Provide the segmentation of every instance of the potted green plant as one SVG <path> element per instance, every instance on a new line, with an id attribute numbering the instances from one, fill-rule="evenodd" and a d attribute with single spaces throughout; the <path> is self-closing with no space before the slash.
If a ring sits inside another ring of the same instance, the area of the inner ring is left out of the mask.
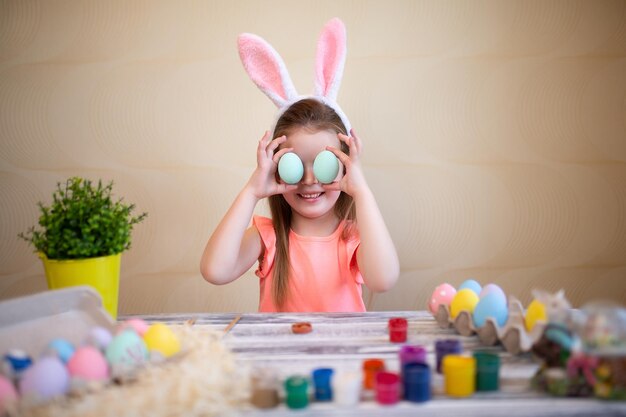
<path id="1" fill-rule="evenodd" d="M 50 206 L 38 203 L 40 209 L 39 228 L 32 227 L 18 236 L 32 245 L 43 261 L 48 287 L 52 289 L 76 285 L 91 285 L 102 295 L 104 307 L 116 319 L 117 311 L 121 253 L 130 248 L 132 227 L 146 218 L 147 213 L 133 215 L 135 204 L 125 204 L 122 199 L 115 201 L 112 196 L 113 182 L 104 185 L 100 179 L 96 184 L 89 180 L 78 177 L 71 177 L 63 184 L 59 182 L 52 196 L 53 200 Z"/>

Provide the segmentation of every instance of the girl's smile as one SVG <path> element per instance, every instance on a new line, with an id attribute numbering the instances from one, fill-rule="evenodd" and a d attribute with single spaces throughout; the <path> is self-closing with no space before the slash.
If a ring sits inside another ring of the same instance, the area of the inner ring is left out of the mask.
<path id="1" fill-rule="evenodd" d="M 320 192 L 316 193 L 310 194 L 312 193 L 304 194 L 300 193 L 296 194 L 301 198 L 309 202 L 314 202 L 318 201 L 320 196 L 324 194 L 324 192 Z"/>

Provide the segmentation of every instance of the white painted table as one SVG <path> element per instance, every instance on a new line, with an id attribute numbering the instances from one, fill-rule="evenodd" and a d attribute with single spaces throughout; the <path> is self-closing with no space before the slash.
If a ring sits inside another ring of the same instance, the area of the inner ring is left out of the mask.
<path id="1" fill-rule="evenodd" d="M 409 323 L 407 343 L 424 345 L 428 350 L 427 362 L 435 369 L 434 341 L 443 338 L 457 338 L 462 341 L 464 351 L 469 352 L 482 347 L 477 337 L 462 337 L 452 329 L 441 329 L 428 312 L 385 312 L 314 314 L 244 314 L 225 336 L 224 341 L 240 360 L 253 366 L 260 366 L 272 368 L 282 380 L 295 374 L 310 375 L 313 369 L 321 367 L 359 370 L 363 360 L 369 358 L 382 358 L 389 370 L 399 370 L 398 351 L 401 345 L 389 342 L 387 324 L 390 317 L 405 317 Z M 593 399 L 555 398 L 535 392 L 529 386 L 530 379 L 539 366 L 528 354 L 513 356 L 498 347 L 491 347 L 501 355 L 500 391 L 493 393 L 477 393 L 467 399 L 448 398 L 443 393 L 443 377 L 433 373 L 433 400 L 419 405 L 404 401 L 392 406 L 379 406 L 366 392 L 365 399 L 357 407 L 341 408 L 330 403 L 312 403 L 304 410 L 291 411 L 283 405 L 271 410 L 248 409 L 239 411 L 243 416 L 329 416 L 448 416 L 452 417 L 525 416 L 626 416 L 626 402 L 610 402 Z M 147 321 L 159 321 L 173 324 L 195 319 L 195 326 L 206 326 L 222 331 L 238 315 L 233 313 L 220 314 L 189 314 L 138 316 Z M 291 323 L 307 321 L 313 324 L 313 333 L 298 335 L 291 333 Z"/>

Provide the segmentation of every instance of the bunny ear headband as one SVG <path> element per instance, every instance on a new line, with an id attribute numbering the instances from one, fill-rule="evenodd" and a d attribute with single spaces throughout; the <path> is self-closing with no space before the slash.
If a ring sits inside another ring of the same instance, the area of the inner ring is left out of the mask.
<path id="1" fill-rule="evenodd" d="M 274 125 L 280 116 L 294 103 L 306 98 L 313 98 L 331 107 L 341 119 L 349 135 L 351 127 L 348 119 L 337 103 L 336 99 L 343 73 L 346 54 L 346 30 L 342 20 L 335 18 L 327 23 L 324 27 L 318 41 L 315 68 L 315 87 L 314 94 L 307 96 L 302 96 L 297 93 L 282 58 L 271 45 L 259 36 L 247 33 L 241 34 L 238 38 L 238 44 L 239 54 L 246 72 L 261 91 L 268 96 L 279 109 Z"/>

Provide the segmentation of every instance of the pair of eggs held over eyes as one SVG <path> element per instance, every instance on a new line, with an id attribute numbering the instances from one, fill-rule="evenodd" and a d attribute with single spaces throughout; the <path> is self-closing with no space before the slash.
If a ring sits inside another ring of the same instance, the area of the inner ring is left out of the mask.
<path id="1" fill-rule="evenodd" d="M 315 176 L 319 182 L 325 184 L 332 183 L 338 175 L 339 169 L 339 162 L 336 156 L 328 150 L 324 150 L 317 155 L 313 164 L 313 171 Z M 304 174 L 304 167 L 300 158 L 294 152 L 288 152 L 281 157 L 278 163 L 278 172 L 281 179 L 288 184 L 296 184 L 301 181 Z"/>

